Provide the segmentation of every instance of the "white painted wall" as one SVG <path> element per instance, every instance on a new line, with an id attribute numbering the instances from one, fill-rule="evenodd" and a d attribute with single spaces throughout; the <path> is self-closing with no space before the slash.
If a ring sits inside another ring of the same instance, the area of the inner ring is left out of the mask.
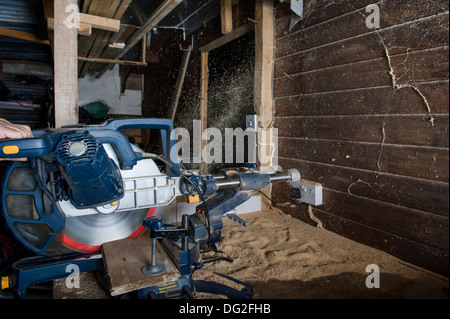
<path id="1" fill-rule="evenodd" d="M 120 92 L 121 79 L 119 73 L 119 67 L 117 64 L 112 70 L 108 70 L 100 79 L 96 79 L 94 74 L 89 73 L 83 78 L 79 78 L 79 107 L 89 103 L 101 100 L 110 107 L 109 114 L 120 114 L 142 116 L 142 91 L 134 90 L 126 90 L 123 95 Z"/>

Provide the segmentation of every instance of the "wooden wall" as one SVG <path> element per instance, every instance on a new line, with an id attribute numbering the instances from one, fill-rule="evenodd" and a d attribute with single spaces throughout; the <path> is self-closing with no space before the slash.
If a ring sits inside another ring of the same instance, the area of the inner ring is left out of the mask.
<path id="1" fill-rule="evenodd" d="M 279 163 L 283 168 L 299 168 L 303 178 L 322 183 L 324 187 L 324 205 L 311 210 L 326 229 L 387 252 L 404 260 L 448 276 L 449 264 L 449 70 L 449 21 L 448 0 L 393 0 L 377 2 L 373 0 L 305 0 L 305 18 L 289 32 L 290 12 L 288 4 L 279 4 L 276 13 L 276 54 L 274 88 L 276 111 L 275 125 L 279 130 Z M 288 203 L 283 210 L 314 225 L 306 205 L 293 205 L 288 190 L 281 186 L 275 186 L 273 197 L 279 203 Z M 380 29 L 369 29 L 366 25 L 366 6 L 374 3 L 380 7 Z"/>

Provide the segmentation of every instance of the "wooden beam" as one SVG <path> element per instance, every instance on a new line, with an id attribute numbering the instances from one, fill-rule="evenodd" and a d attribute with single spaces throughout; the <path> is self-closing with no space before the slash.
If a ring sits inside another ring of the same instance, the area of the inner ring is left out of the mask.
<path id="1" fill-rule="evenodd" d="M 93 27 L 91 28 L 97 29 L 114 32 L 118 32 L 120 30 L 120 26 L 121 24 L 120 20 L 112 19 L 94 15 L 82 13 L 79 14 L 80 19 L 80 23 L 89 24 Z"/>
<path id="2" fill-rule="evenodd" d="M 41 40 L 38 35 L 31 33 L 16 30 L 4 28 L 0 28 L 0 36 L 5 36 L 14 38 L 27 41 L 43 44 L 48 45 L 51 43 L 47 40 Z"/>
<path id="3" fill-rule="evenodd" d="M 221 20 L 222 34 L 227 34 L 233 30 L 233 19 L 232 4 L 232 0 L 221 0 Z"/>
<path id="4" fill-rule="evenodd" d="M 78 27 L 77 31 L 79 35 L 87 36 L 91 36 L 92 34 L 92 25 L 80 22 L 79 25 L 79 29 Z M 47 21 L 48 26 L 48 30 L 54 31 L 54 19 L 52 18 L 48 18 Z"/>
<path id="5" fill-rule="evenodd" d="M 78 57 L 78 61 L 85 62 L 95 63 L 114 64 L 119 64 L 135 66 L 147 66 L 147 63 L 144 62 L 132 61 L 118 60 L 110 59 L 92 58 L 86 57 Z"/>
<path id="6" fill-rule="evenodd" d="M 200 51 L 205 52 L 210 51 L 214 49 L 216 49 L 230 42 L 239 38 L 247 33 L 255 30 L 254 24 L 252 23 L 247 23 L 237 29 L 236 29 L 229 33 L 215 40 L 200 48 Z"/>
<path id="7" fill-rule="evenodd" d="M 256 19 L 255 32 L 255 85 L 254 89 L 255 111 L 264 129 L 269 129 L 273 122 L 273 105 L 272 90 L 274 54 L 274 8 L 272 0 L 256 0 L 256 10 L 255 15 Z M 266 140 L 261 142 L 267 146 L 260 147 L 258 155 L 260 170 L 268 169 L 271 165 L 270 161 L 262 163 L 261 159 L 269 157 L 266 155 L 272 153 L 270 141 Z M 265 133 L 260 130 L 260 134 Z M 271 134 L 266 134 L 267 137 Z"/>
<path id="8" fill-rule="evenodd" d="M 3 73 L 10 74 L 30 75 L 37 76 L 49 76 L 49 77 L 53 76 L 53 65 L 41 62 L 37 63 L 35 62 L 31 62 L 11 60 L 0 60 L 0 66 L 3 62 Z"/>
<path id="9" fill-rule="evenodd" d="M 206 142 L 203 138 L 203 133 L 207 128 L 207 110 L 208 88 L 208 69 L 209 51 L 205 51 L 201 53 L 201 142 L 200 140 L 202 159 L 201 168 L 201 172 L 204 176 L 207 172 L 207 168 L 206 159 L 207 153 L 203 154 L 203 150 L 205 150 Z M 198 141 L 194 141 L 194 143 L 198 142 Z"/>
<path id="10" fill-rule="evenodd" d="M 118 19 L 120 20 L 132 2 L 132 0 L 122 0 L 122 1 L 119 6 L 114 16 L 114 19 Z"/>
<path id="11" fill-rule="evenodd" d="M 83 8 L 82 6 L 81 11 L 83 13 L 87 13 L 91 4 L 92 0 L 85 0 L 83 4 Z"/>
<path id="12" fill-rule="evenodd" d="M 179 5 L 183 0 L 165 0 L 157 10 L 155 11 L 141 28 L 133 34 L 127 42 L 124 50 L 117 55 L 114 60 L 118 60 L 131 50 L 135 45 L 141 41 L 143 37 L 155 27 L 163 19 Z M 96 78 L 100 78 L 109 68 L 109 65 L 107 65 L 97 74 Z"/>
<path id="13" fill-rule="evenodd" d="M 78 5 L 78 0 L 54 0 L 54 17 L 55 21 L 54 30 L 54 89 L 55 98 L 54 100 L 55 114 L 55 127 L 57 128 L 66 125 L 78 124 L 78 44 L 78 36 L 76 28 L 67 28 L 64 23 L 67 17 L 66 8 L 69 5 Z"/>
<path id="14" fill-rule="evenodd" d="M 191 52 L 191 46 L 189 46 L 188 51 L 184 52 L 181 64 L 178 73 L 177 81 L 176 82 L 174 91 L 172 97 L 169 118 L 173 121 L 175 118 L 180 97 L 184 82 L 185 77 L 187 70 L 190 58 Z"/>

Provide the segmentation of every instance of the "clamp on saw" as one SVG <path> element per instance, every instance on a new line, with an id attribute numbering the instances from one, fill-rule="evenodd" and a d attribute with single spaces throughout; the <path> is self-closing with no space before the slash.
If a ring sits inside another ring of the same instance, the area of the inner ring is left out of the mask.
<path id="1" fill-rule="evenodd" d="M 100 249 L 104 243 L 140 236 L 149 228 L 153 244 L 152 263 L 141 270 L 149 276 L 157 275 L 164 271 L 163 267 L 158 267 L 155 252 L 156 243 L 161 244 L 167 255 L 178 268 L 180 295 L 194 296 L 195 290 L 192 280 L 192 273 L 206 262 L 201 259 L 201 249 L 215 249 L 220 241 L 223 224 L 221 219 L 225 216 L 245 226 L 246 222 L 230 211 L 249 200 L 254 192 L 262 189 L 274 182 L 289 182 L 298 201 L 310 201 L 312 195 L 315 204 L 321 196 L 321 186 L 304 184 L 297 169 L 270 174 L 259 173 L 247 168 L 224 170 L 217 176 L 208 175 L 204 176 L 181 170 L 177 160 L 169 157 L 176 142 L 169 137 L 174 128 L 172 121 L 163 119 L 132 119 L 111 121 L 99 126 L 76 126 L 57 129 L 33 131 L 34 138 L 29 139 L 0 141 L 0 158 L 28 158 L 28 162 L 13 162 L 6 171 L 1 187 L 0 204 L 5 223 L 16 239 L 38 256 L 30 259 L 19 260 L 13 267 L 9 285 L 18 297 L 25 297 L 27 288 L 31 285 L 66 277 L 65 267 L 70 264 L 77 264 L 82 271 L 104 270 Z M 201 200 L 195 214 L 183 216 L 181 226 L 165 225 L 163 219 L 155 215 L 158 207 L 167 206 L 179 196 L 199 196 Z M 163 143 L 164 156 L 148 154 L 130 143 L 120 131 L 127 129 L 160 129 Z M 141 290 L 142 296 L 161 298 L 157 285 Z"/>

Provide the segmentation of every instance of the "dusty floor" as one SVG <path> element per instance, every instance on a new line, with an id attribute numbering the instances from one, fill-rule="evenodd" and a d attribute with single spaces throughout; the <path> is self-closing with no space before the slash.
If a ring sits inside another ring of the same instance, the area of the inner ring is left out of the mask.
<path id="1" fill-rule="evenodd" d="M 224 261 L 210 263 L 194 273 L 193 279 L 198 282 L 213 281 L 239 291 L 245 287 L 219 275 L 226 275 L 244 282 L 253 288 L 253 299 L 339 299 L 362 298 L 449 298 L 448 279 L 402 261 L 383 252 L 355 242 L 323 229 L 314 227 L 277 210 L 270 211 L 240 215 L 249 225 L 244 227 L 225 218 L 222 240 L 219 249 L 233 259 L 232 263 Z M 65 290 L 64 281 L 56 281 L 54 298 L 76 298 L 91 299 L 108 297 L 102 289 L 88 283 L 97 280 L 90 274 L 82 274 L 81 288 L 75 292 Z M 379 267 L 379 278 L 380 288 L 367 289 L 366 278 L 373 273 L 366 272 L 366 267 L 373 264 Z M 227 297 L 201 292 L 197 292 L 196 299 L 222 299 Z"/>
<path id="2" fill-rule="evenodd" d="M 194 273 L 194 280 L 210 280 L 219 282 L 239 290 L 243 288 L 217 275 L 216 273 L 227 275 L 245 282 L 254 288 L 254 298 L 287 299 L 310 298 L 448 298 L 448 279 L 411 265 L 380 251 L 355 242 L 325 230 L 311 226 L 276 210 L 264 212 L 241 215 L 249 223 L 249 227 L 243 227 L 227 219 L 224 222 L 223 239 L 219 248 L 235 261 L 231 263 L 223 261 L 213 263 Z M 366 271 L 366 267 L 373 264 L 380 267 L 380 288 L 369 289 L 366 285 L 366 279 L 371 273 Z M 218 298 L 207 294 L 199 293 L 197 298 Z"/>

